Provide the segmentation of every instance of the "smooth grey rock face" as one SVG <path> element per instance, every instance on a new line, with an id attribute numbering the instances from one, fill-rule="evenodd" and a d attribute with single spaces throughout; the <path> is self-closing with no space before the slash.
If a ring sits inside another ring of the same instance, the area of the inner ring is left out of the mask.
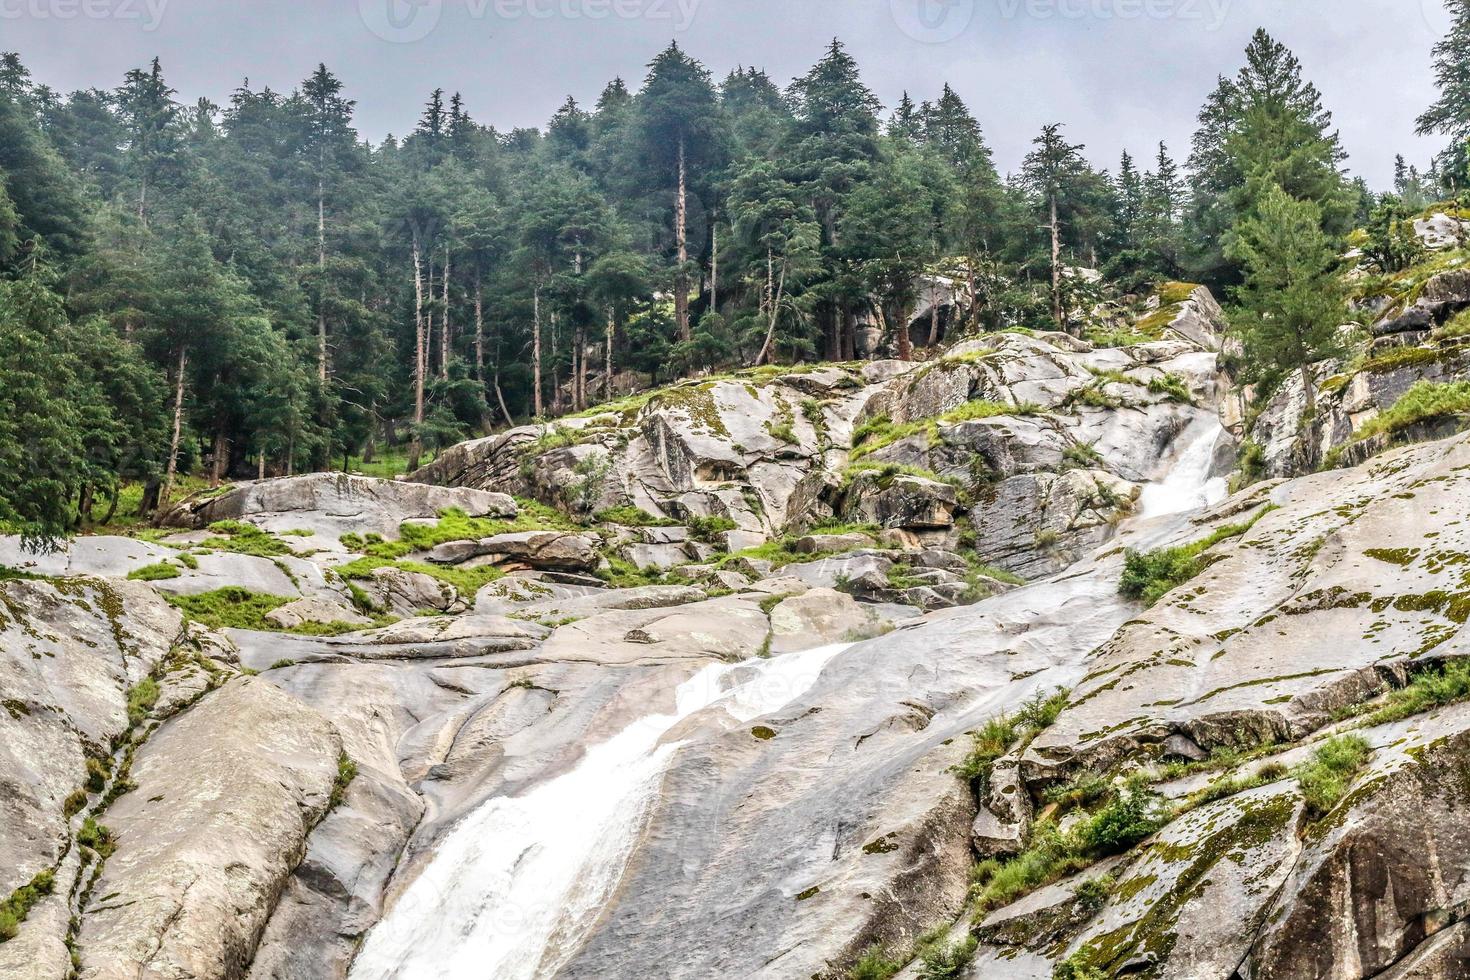
<path id="1" fill-rule="evenodd" d="M 100 753 L 128 728 L 127 691 L 150 675 L 166 659 L 181 628 L 181 616 L 140 584 L 79 579 L 58 582 L 0 581 L 0 781 L 5 805 L 0 806 L 0 894 L 7 895 L 58 860 L 67 843 L 69 830 L 62 803 L 84 784 L 87 752 Z"/>
<path id="2" fill-rule="evenodd" d="M 328 808 L 342 740 L 326 720 L 264 680 L 241 677 L 153 735 L 136 757 L 131 774 L 139 789 L 120 798 L 107 813 L 107 822 L 124 845 L 109 859 L 93 891 L 100 897 L 84 918 L 78 941 L 85 980 L 106 980 L 126 976 L 186 976 L 220 978 L 236 975 L 249 960 L 285 883 L 305 851 L 308 834 Z"/>
<path id="3" fill-rule="evenodd" d="M 896 421 L 972 398 L 1045 404 L 1053 413 L 946 423 L 873 455 L 969 482 L 982 464 L 991 481 L 968 515 L 980 554 L 1044 581 L 926 617 L 914 609 L 957 602 L 971 574 L 954 527 L 914 522 L 945 496 L 914 493 L 888 508 L 906 523 L 879 535 L 812 535 L 809 552 L 838 556 L 784 567 L 749 558 L 722 568 L 681 528 L 611 529 L 607 548 L 692 549 L 679 585 L 617 590 L 564 565 L 515 572 L 469 600 L 429 577 L 387 568 L 365 587 L 411 618 L 390 627 L 331 638 L 231 632 L 240 664 L 263 674 L 238 679 L 229 642 L 182 624 L 154 592 L 240 577 L 265 586 L 275 563 L 233 555 L 152 587 L 124 582 L 120 632 L 93 585 L 0 582 L 0 785 L 0 895 L 58 859 L 65 887 L 36 907 L 18 939 L 0 945 L 0 974 L 60 980 L 69 970 L 68 921 L 78 913 L 84 976 L 272 980 L 344 979 L 361 939 L 433 859 L 437 842 L 490 798 L 525 794 L 574 769 L 588 752 L 651 715 L 673 711 L 674 690 L 706 666 L 885 632 L 840 653 L 784 708 L 745 722 L 718 706 L 688 717 L 667 735 L 669 754 L 614 891 L 560 977 L 838 977 L 872 944 L 903 951 L 935 925 L 968 922 L 969 868 L 976 855 L 1014 853 L 1041 809 L 1043 790 L 1091 766 L 1315 735 L 1341 707 L 1405 682 L 1411 670 L 1462 650 L 1461 594 L 1470 462 L 1463 437 L 1387 455 L 1360 469 L 1259 486 L 1207 514 L 1140 521 L 1128 506 L 1220 396 L 1213 353 L 1177 337 L 1116 351 L 1058 338 L 1008 335 L 975 342 L 998 357 L 797 374 L 773 384 L 697 383 L 641 416 L 601 500 L 634 501 L 675 519 L 729 516 L 741 543 L 761 540 L 795 513 L 818 521 L 845 506 L 834 484 L 855 420 L 886 414 Z M 1094 956 L 1101 971 L 1190 978 L 1460 977 L 1467 955 L 1462 851 L 1470 712 L 1461 706 L 1366 730 L 1373 762 L 1338 814 L 1309 825 L 1290 777 L 1196 808 L 1138 847 L 985 916 L 969 978 L 1046 978 L 1071 954 Z M 137 787 L 103 816 L 119 842 L 84 910 L 73 909 L 68 887 L 81 871 L 60 802 L 83 780 L 86 746 L 108 744 L 126 725 L 126 690 L 158 669 L 162 724 L 135 754 Z M 1125 549 L 1184 544 L 1259 514 L 1268 501 L 1281 505 L 1246 535 L 1217 545 L 1203 574 L 1147 611 L 1117 594 Z M 998 763 L 979 801 L 953 770 L 986 720 L 1060 687 L 1074 688 L 1067 710 L 1026 749 Z M 519 492 L 521 433 L 450 451 L 435 470 Z M 84 539 L 45 568 L 121 575 L 176 553 L 117 539 Z M 574 535 L 549 532 L 438 548 L 443 564 L 581 552 Z M 283 559 L 306 597 L 277 612 L 337 617 L 342 587 L 320 572 L 327 560 Z M 1370 412 L 1390 381 L 1356 378 L 1344 388 L 1342 413 Z M 343 529 L 344 514 L 281 510 L 268 526 Z M 341 806 L 323 818 L 341 751 L 359 768 Z M 554 481 L 616 440 L 538 461 Z M 428 505 L 382 503 L 382 527 L 435 518 Z M 1098 906 L 1080 907 L 1076 886 L 1106 873 L 1116 882 Z M 1304 762 L 1315 746 L 1304 740 L 1243 770 Z M 1211 784 L 1204 774 L 1160 787 L 1176 802 Z M 1182 382 L 1195 406 L 1149 390 L 1168 374 Z M 1096 383 L 1119 407 L 1065 405 Z M 693 582 L 737 593 L 714 600 Z"/>

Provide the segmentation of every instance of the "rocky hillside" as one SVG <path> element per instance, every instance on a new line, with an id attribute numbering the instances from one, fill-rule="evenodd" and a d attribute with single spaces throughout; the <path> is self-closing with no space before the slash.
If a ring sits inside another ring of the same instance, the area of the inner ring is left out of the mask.
<path id="1" fill-rule="evenodd" d="M 1322 467 L 1358 463 L 1395 444 L 1447 434 L 1457 429 L 1454 417 L 1470 413 L 1470 391 L 1464 383 L 1470 371 L 1470 224 L 1439 213 L 1415 225 L 1426 250 L 1420 260 L 1406 269 L 1379 275 L 1368 265 L 1353 272 L 1355 301 L 1363 323 L 1345 326 L 1349 358 L 1316 365 L 1315 416 L 1310 412 L 1301 376 L 1292 376 L 1252 411 L 1246 465 L 1253 475 L 1276 477 L 1296 475 Z"/>
<path id="2" fill-rule="evenodd" d="M 1245 418 L 1220 367 L 1220 310 L 1206 292 L 1175 285 L 1100 345 L 1059 334 L 989 333 L 926 363 L 868 362 L 695 380 L 574 418 L 457 446 L 406 482 L 324 474 L 240 485 L 184 502 L 163 527 L 132 538 L 88 537 L 40 559 L 0 543 L 0 781 L 0 974 L 24 978 L 263 980 L 453 975 L 452 965 L 510 976 L 1101 978 L 1462 977 L 1469 962 L 1464 796 L 1470 781 L 1470 673 L 1463 668 L 1470 446 L 1462 435 L 1388 451 L 1354 467 L 1259 482 L 1224 500 L 1241 428 L 1263 437 L 1275 408 Z M 1441 302 L 1428 284 L 1395 318 Z M 1264 441 L 1271 467 L 1298 451 Z M 1443 331 L 1405 349 L 1448 349 Z"/>

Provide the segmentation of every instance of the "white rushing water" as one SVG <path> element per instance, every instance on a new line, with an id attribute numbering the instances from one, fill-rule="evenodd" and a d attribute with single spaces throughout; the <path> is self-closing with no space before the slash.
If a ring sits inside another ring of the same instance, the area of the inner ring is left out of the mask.
<path id="1" fill-rule="evenodd" d="M 711 665 L 677 688 L 674 713 L 639 719 L 613 738 L 588 750 L 576 767 L 520 796 L 493 798 L 465 817 L 438 846 L 430 862 L 368 936 L 349 976 L 354 980 L 527 980 L 552 975 L 569 957 L 617 885 L 664 771 L 678 744 L 662 740 L 680 721 L 715 705 L 741 723 L 771 713 L 809 690 L 826 664 L 852 644 L 841 644 L 767 660 Z"/>
<path id="2" fill-rule="evenodd" d="M 1228 495 L 1228 481 L 1223 477 L 1211 477 L 1219 444 L 1226 436 L 1225 430 L 1217 418 L 1211 416 L 1198 419 L 1175 441 L 1182 446 L 1162 481 L 1145 485 L 1140 498 L 1136 518 L 1143 520 L 1203 509 L 1223 501 Z"/>

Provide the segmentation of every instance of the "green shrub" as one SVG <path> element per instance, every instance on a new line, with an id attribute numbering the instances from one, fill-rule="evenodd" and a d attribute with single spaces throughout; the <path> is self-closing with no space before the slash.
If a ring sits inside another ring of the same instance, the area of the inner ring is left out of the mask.
<path id="1" fill-rule="evenodd" d="M 1184 380 L 1170 372 L 1160 377 L 1152 379 L 1148 384 L 1148 389 L 1153 393 L 1165 396 L 1175 402 L 1189 404 L 1193 403 L 1193 396 Z"/>
<path id="2" fill-rule="evenodd" d="M 704 543 L 714 543 L 718 536 L 726 532 L 736 530 L 738 526 L 731 518 L 720 516 L 692 517 L 688 519 L 687 524 L 694 539 Z"/>
<path id="3" fill-rule="evenodd" d="M 179 568 L 174 565 L 165 563 L 156 563 L 139 568 L 131 572 L 126 576 L 128 580 L 149 582 L 177 578 L 182 574 Z"/>
<path id="4" fill-rule="evenodd" d="M 863 955 L 847 972 L 847 980 L 889 980 L 903 969 L 903 962 L 890 958 L 880 946 L 873 945 Z"/>
<path id="5" fill-rule="evenodd" d="M 1158 795 L 1137 788 L 1117 794 L 1095 813 L 1078 823 L 1064 835 L 1050 819 L 1033 825 L 1026 849 L 1014 857 L 1004 861 L 993 859 L 978 863 L 972 871 L 972 894 L 980 913 L 1002 907 L 1037 889 L 1083 870 L 1102 858 L 1124 852 L 1160 829 L 1173 815 L 1160 805 Z"/>
<path id="6" fill-rule="evenodd" d="M 1094 857 L 1104 857 L 1125 852 L 1154 833 L 1166 822 L 1166 818 L 1158 813 L 1157 797 L 1143 791 L 1130 791 L 1117 796 L 1089 819 L 1072 831 L 1083 852 Z"/>
<path id="7" fill-rule="evenodd" d="M 50 868 L 39 873 L 26 884 L 19 888 L 0 904 L 0 943 L 14 938 L 18 933 L 20 923 L 24 922 L 33 906 L 43 897 L 52 893 L 55 885 L 54 873 Z"/>
<path id="8" fill-rule="evenodd" d="M 1268 513 L 1276 509 L 1273 505 L 1265 509 L 1249 522 L 1221 527 L 1205 538 L 1188 545 L 1155 550 L 1148 552 L 1128 551 L 1119 591 L 1127 597 L 1141 600 L 1150 607 L 1176 588 L 1200 574 L 1209 565 L 1203 554 L 1223 541 L 1245 535 Z"/>
<path id="9" fill-rule="evenodd" d="M 1296 768 L 1295 774 L 1300 784 L 1309 815 L 1319 817 L 1331 811 L 1346 794 L 1356 776 L 1366 763 L 1372 751 L 1365 739 L 1355 735 L 1345 735 L 1330 739 L 1317 749 L 1311 760 Z"/>
<path id="10" fill-rule="evenodd" d="M 345 752 L 339 752 L 338 769 L 329 801 L 329 810 L 334 809 L 341 804 L 348 789 L 358 774 L 358 769 L 355 763 Z"/>
<path id="11" fill-rule="evenodd" d="M 921 946 L 919 953 L 921 964 L 919 975 L 920 980 L 953 980 L 972 959 L 978 946 L 978 939 L 973 935 L 967 935 L 959 943 L 951 943 L 945 938 L 937 938 Z"/>

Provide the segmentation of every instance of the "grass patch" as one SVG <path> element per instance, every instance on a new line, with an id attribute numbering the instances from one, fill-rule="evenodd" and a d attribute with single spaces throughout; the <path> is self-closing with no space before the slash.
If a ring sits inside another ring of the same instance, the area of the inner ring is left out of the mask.
<path id="1" fill-rule="evenodd" d="M 1330 739 L 1317 749 L 1312 759 L 1298 767 L 1293 773 L 1299 781 L 1309 815 L 1320 817 L 1331 811 L 1346 794 L 1357 775 L 1366 764 L 1372 750 L 1368 743 L 1358 735 L 1345 735 Z"/>
<path id="2" fill-rule="evenodd" d="M 1458 660 L 1446 661 L 1440 669 L 1418 673 L 1405 688 L 1392 691 L 1380 702 L 1380 706 L 1366 717 L 1366 725 L 1378 725 L 1403 719 L 1443 706 L 1460 702 L 1470 698 L 1470 660 Z"/>
<path id="3" fill-rule="evenodd" d="M 136 569 L 126 576 L 128 580 L 148 582 L 179 578 L 183 574 L 177 566 L 166 563 L 156 563 Z"/>
<path id="4" fill-rule="evenodd" d="M 115 839 L 110 829 L 98 823 L 94 818 L 89 816 L 84 821 L 82 826 L 77 835 L 77 840 L 79 844 L 94 851 L 102 858 L 108 857 L 114 852 L 116 845 Z"/>
<path id="5" fill-rule="evenodd" d="M 34 876 L 30 882 L 17 889 L 0 904 L 0 943 L 14 938 L 18 933 L 20 924 L 26 920 L 32 907 L 44 897 L 52 894 L 54 887 L 54 873 L 50 868 Z"/>
<path id="6" fill-rule="evenodd" d="M 1363 372 L 1379 374 L 1436 363 L 1445 358 L 1446 352 L 1438 349 L 1419 347 L 1400 347 L 1382 353 L 1363 362 L 1361 368 Z"/>
<path id="7" fill-rule="evenodd" d="M 1221 527 L 1207 537 L 1188 545 L 1143 552 L 1130 550 L 1126 556 L 1120 591 L 1126 597 L 1140 600 L 1151 607 L 1167 594 L 1202 573 L 1209 563 L 1204 553 L 1223 541 L 1245 535 L 1268 513 L 1277 508 L 1268 507 L 1249 522 Z"/>
<path id="8" fill-rule="evenodd" d="M 291 598 L 251 592 L 241 587 L 230 586 L 202 594 L 171 596 L 167 600 L 192 619 L 215 629 L 233 628 L 258 631 L 278 631 L 264 619 L 266 614 L 292 601 Z"/>
<path id="9" fill-rule="evenodd" d="M 1044 413 L 1044 409 L 1038 405 L 1026 403 L 1015 405 L 985 400 L 972 400 L 935 418 L 896 424 L 887 416 L 876 416 L 865 421 L 853 433 L 851 458 L 854 462 L 905 439 L 924 434 L 930 446 L 938 441 L 941 426 L 989 418 L 1011 416 L 1031 416 Z"/>
<path id="10" fill-rule="evenodd" d="M 253 525 L 235 521 L 221 521 L 210 525 L 208 530 L 216 536 L 201 543 L 200 547 L 216 551 L 230 552 L 266 558 L 282 557 L 293 554 L 292 550 L 277 537 Z"/>
<path id="11" fill-rule="evenodd" d="M 594 521 L 603 524 L 611 524 L 629 527 L 664 527 L 677 526 L 679 522 L 666 518 L 656 517 L 635 506 L 627 505 L 600 511 L 594 517 Z"/>
<path id="12" fill-rule="evenodd" d="M 1355 442 L 1382 434 L 1391 435 L 1419 423 L 1453 415 L 1470 413 L 1470 382 L 1437 383 L 1421 381 L 1413 386 L 1399 401 L 1366 424 L 1355 436 Z"/>
<path id="13" fill-rule="evenodd" d="M 127 696 L 127 713 L 130 723 L 135 726 L 142 723 L 148 716 L 156 705 L 160 695 L 160 689 L 155 679 L 149 677 L 141 681 L 130 689 Z"/>
<path id="14" fill-rule="evenodd" d="M 905 963 L 892 957 L 881 947 L 876 945 L 869 948 L 855 964 L 847 971 L 846 980 L 889 980 L 903 969 Z"/>

